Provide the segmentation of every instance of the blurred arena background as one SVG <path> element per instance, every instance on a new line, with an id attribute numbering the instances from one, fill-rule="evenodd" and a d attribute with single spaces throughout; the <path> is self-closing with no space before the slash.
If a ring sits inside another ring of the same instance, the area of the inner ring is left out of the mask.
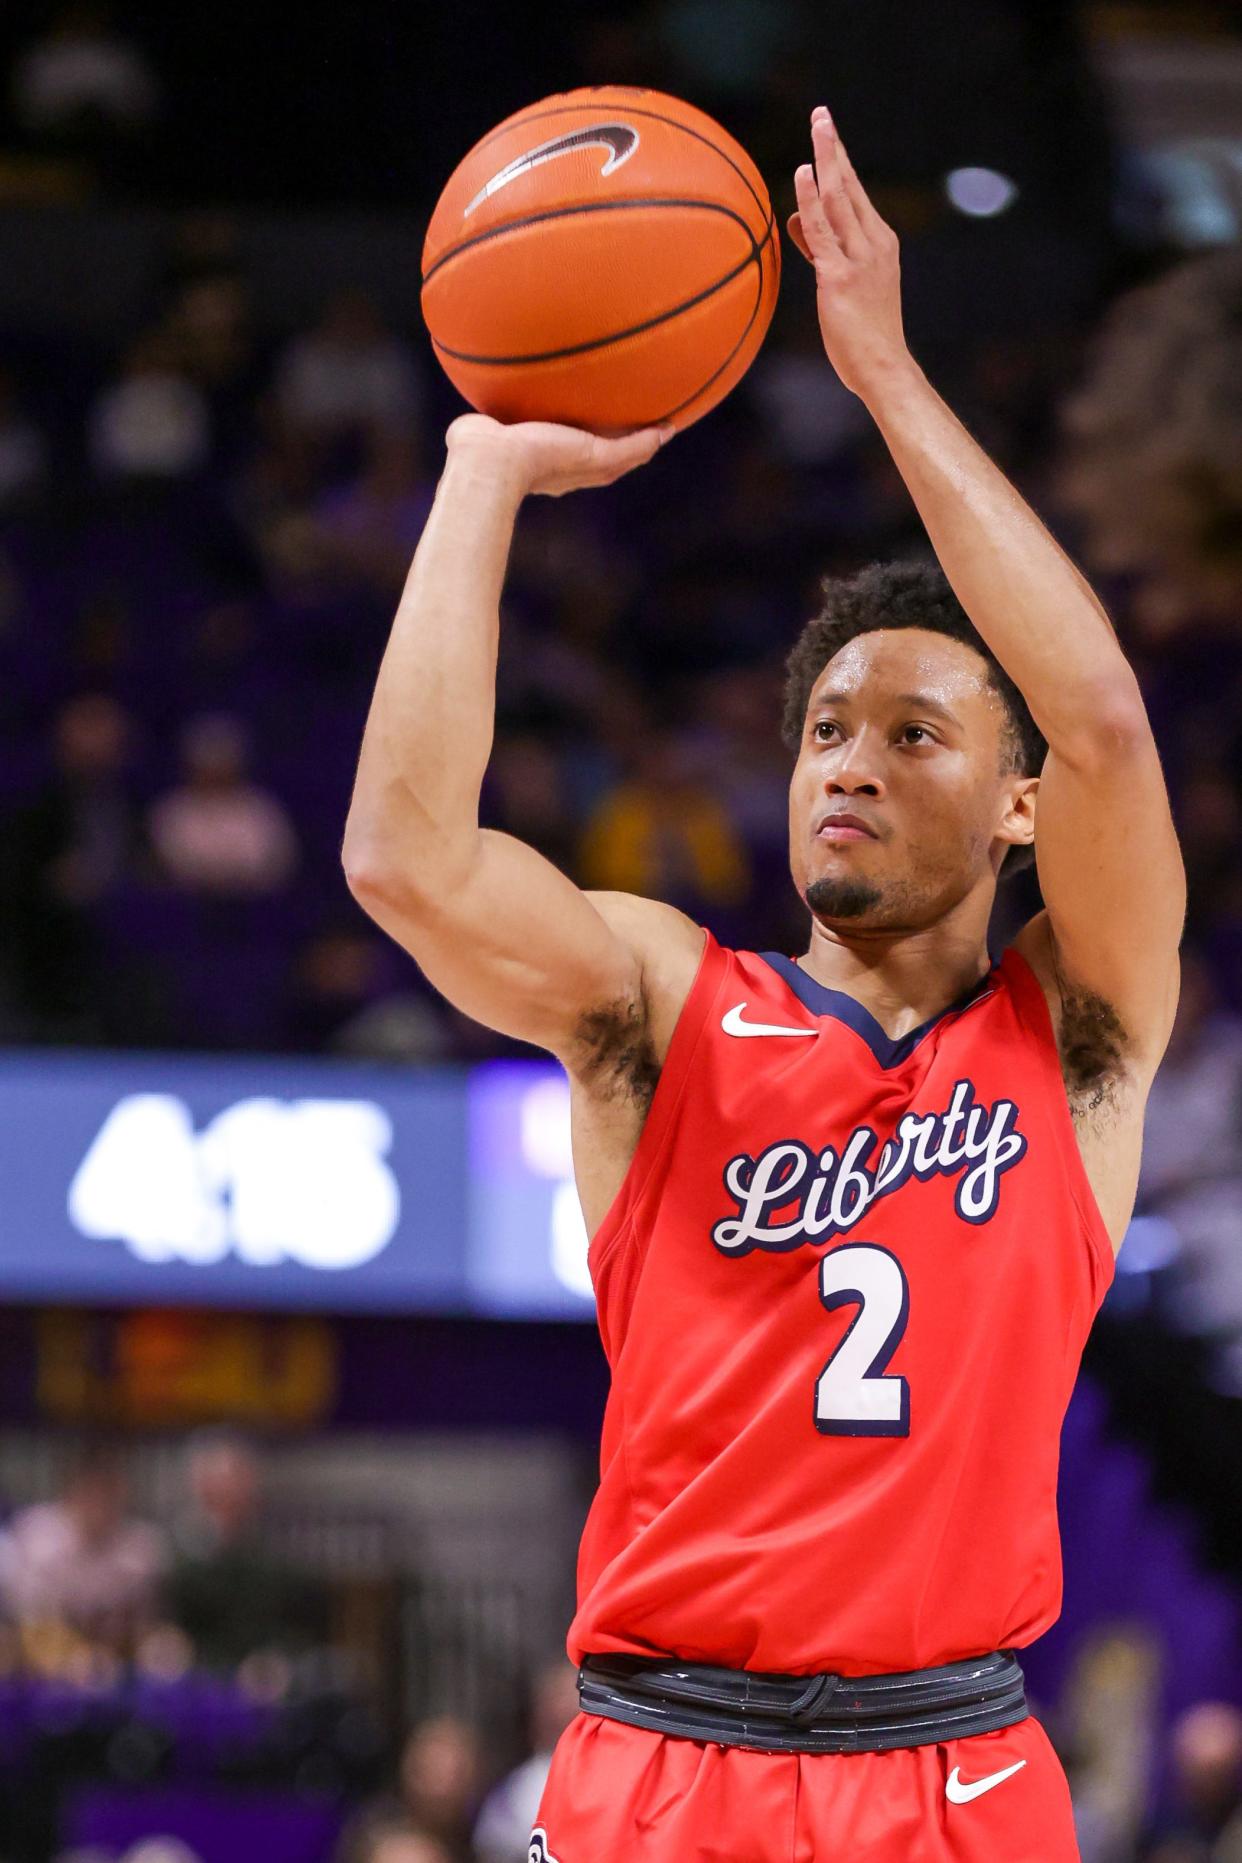
<path id="1" fill-rule="evenodd" d="M 419 328 L 417 263 L 428 209 L 460 154 L 501 116 L 548 92 L 595 81 L 653 83 L 713 111 L 757 158 L 786 216 L 810 104 L 829 100 L 863 175 L 903 237 L 909 338 L 935 381 L 1097 579 L 1141 678 L 1166 762 L 1192 885 L 1183 1007 L 1151 1108 L 1140 1205 L 1065 1428 L 1065 1615 L 1028 1660 L 1032 1691 L 1070 1771 L 1086 1863 L 1240 1863 L 1242 1842 L 1242 8 L 1004 0 L 663 0 L 587 7 L 459 1 L 414 7 L 6 8 L 0 22 L 0 1820 L 2 1862 L 522 1863 L 547 1752 L 575 1701 L 562 1645 L 604 1394 L 558 1070 L 449 1013 L 350 902 L 337 856 L 367 697 L 456 405 Z M 505 600 L 499 726 L 486 809 L 587 883 L 663 895 L 739 944 L 796 949 L 802 918 L 785 873 L 787 759 L 776 732 L 782 659 L 823 574 L 918 546 L 913 514 L 881 443 L 823 362 L 808 282 L 791 254 L 773 335 L 740 391 L 675 445 L 679 471 L 524 511 Z M 1003 895 L 997 944 L 1036 903 L 1029 876 Z"/>

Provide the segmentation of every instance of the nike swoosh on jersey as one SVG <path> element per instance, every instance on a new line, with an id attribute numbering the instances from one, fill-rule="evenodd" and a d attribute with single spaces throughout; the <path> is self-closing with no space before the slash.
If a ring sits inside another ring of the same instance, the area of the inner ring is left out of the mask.
<path id="1" fill-rule="evenodd" d="M 970 1784 L 961 1783 L 959 1767 L 954 1766 L 946 1782 L 945 1793 L 950 1802 L 959 1805 L 968 1803 L 997 1786 L 1026 1765 L 1026 1760 L 1022 1759 L 1007 1767 Z"/>
<path id="2" fill-rule="evenodd" d="M 745 1021 L 742 1014 L 748 1004 L 744 1001 L 730 1008 L 721 1019 L 721 1026 L 725 1033 L 737 1037 L 760 1036 L 816 1037 L 818 1030 L 784 1025 L 771 1025 Z"/>

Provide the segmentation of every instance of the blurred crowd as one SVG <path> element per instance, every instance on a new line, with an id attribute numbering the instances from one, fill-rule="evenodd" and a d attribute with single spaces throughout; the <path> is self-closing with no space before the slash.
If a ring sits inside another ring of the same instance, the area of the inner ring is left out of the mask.
<path id="1" fill-rule="evenodd" d="M 422 1058 L 486 1051 L 489 1039 L 443 1010 L 352 908 L 339 873 L 338 846 L 370 687 L 396 599 L 433 496 L 450 401 L 419 344 L 356 291 L 333 297 L 314 326 L 271 344 L 257 340 L 225 227 L 194 224 L 171 261 L 166 305 L 112 366 L 60 350 L 38 371 L 15 356 L 0 383 L 0 662 L 6 755 L 0 785 L 4 907 L 0 948 L 0 1034 L 11 1040 L 345 1051 Z M 533 842 L 583 883 L 668 897 L 733 941 L 796 949 L 804 926 L 785 871 L 787 758 L 776 733 L 782 660 L 826 573 L 924 548 L 909 502 L 877 437 L 820 355 L 805 281 L 793 271 L 779 327 L 741 391 L 649 468 L 610 492 L 531 504 L 522 513 L 504 602 L 496 745 L 484 796 L 485 819 Z M 1195 382 L 1175 356 L 1144 385 L 1125 330 L 1092 361 L 1081 345 L 996 344 L 960 364 L 946 391 L 1055 524 L 1085 547 L 1143 681 L 1166 760 L 1192 883 L 1191 942 L 1224 1009 L 1242 1010 L 1242 643 L 1233 467 L 1213 453 L 1225 365 L 1206 350 Z M 1172 379 L 1193 399 L 1202 493 L 1186 512 L 1185 466 L 1165 508 L 1169 420 L 1156 461 L 1137 455 L 1133 402 L 1158 402 Z M 1144 329 L 1208 306 L 1223 324 L 1242 300 L 1242 259 L 1231 253 L 1192 263 L 1143 300 Z M 1034 905 L 1031 887 L 1003 889 L 998 938 Z M 1124 459 L 1143 480 L 1141 525 L 1118 473 Z"/>
<path id="2" fill-rule="evenodd" d="M 531 1672 L 526 1723 L 507 1738 L 451 1712 L 386 1725 L 342 1649 L 333 1650 L 323 1594 L 295 1562 L 273 1554 L 262 1457 L 250 1443 L 229 1433 L 209 1432 L 187 1439 L 178 1493 L 165 1519 L 144 1520 L 131 1504 L 125 1460 L 107 1443 L 86 1447 L 68 1467 L 59 1493 L 10 1511 L 0 1526 L 0 1856 L 8 1863 L 70 1863 L 89 1848 L 91 1785 L 151 1792 L 177 1785 L 268 1788 L 268 1800 L 249 1799 L 249 1817 L 260 1820 L 284 1797 L 314 1808 L 323 1863 L 523 1863 L 553 1747 L 577 1710 L 576 1676 L 559 1655 Z M 1078 1648 L 1058 1701 L 1035 1704 L 1068 1770 L 1084 1863 L 1242 1863 L 1242 1708 L 1219 1700 L 1192 1703 L 1162 1732 L 1162 1652 L 1148 1632 L 1121 1621 L 1100 1627 Z M 202 1805 L 190 1795 L 178 1800 L 177 1838 L 165 1854 L 136 1847 L 126 1863 L 193 1863 L 192 1830 Z M 31 1727 L 18 1739 L 19 1708 L 28 1696 Z M 328 1716 L 330 1673 L 340 1698 Z"/>
<path id="3" fill-rule="evenodd" d="M 58 1497 L 16 1510 L 0 1529 L 0 1619 L 6 1627 L 9 1657 L 36 1672 L 89 1675 L 96 1665 L 139 1661 L 154 1673 L 178 1673 L 194 1665 L 231 1674 L 324 1643 L 323 1607 L 292 1574 L 273 1565 L 257 1532 L 262 1499 L 259 1461 L 243 1441 L 222 1435 L 199 1438 L 187 1449 L 182 1500 L 175 1518 L 161 1528 L 131 1516 L 125 1465 L 109 1447 L 94 1447 L 81 1454 Z"/>
<path id="4" fill-rule="evenodd" d="M 263 1459 L 243 1438 L 213 1430 L 186 1442 L 178 1498 L 159 1522 L 142 1518 L 132 1504 L 125 1458 L 109 1443 L 88 1446 L 68 1467 L 59 1493 L 0 1515 L 0 1855 L 6 1863 L 43 1863 L 53 1853 L 75 1855 L 74 1832 L 91 1824 L 84 1794 L 93 1786 L 186 1793 L 182 1814 L 193 1823 L 195 1788 L 262 1790 L 316 1806 L 321 1843 L 344 1863 L 523 1863 L 552 1746 L 577 1708 L 575 1674 L 562 1656 L 532 1671 L 527 1726 L 505 1733 L 441 1712 L 413 1724 L 384 1713 L 331 1619 L 325 1588 L 294 1560 L 273 1550 Z"/>
<path id="5" fill-rule="evenodd" d="M 1060 1702 L 1046 1721 L 1069 1776 L 1082 1863 L 1234 1863 L 1242 1854 L 1242 1710 L 1225 1702 L 1197 1702 L 1175 1717 L 1165 1740 L 1159 1735 L 1160 1655 L 1150 1638 L 1131 1625 L 1104 1626 L 1079 1651 Z"/>

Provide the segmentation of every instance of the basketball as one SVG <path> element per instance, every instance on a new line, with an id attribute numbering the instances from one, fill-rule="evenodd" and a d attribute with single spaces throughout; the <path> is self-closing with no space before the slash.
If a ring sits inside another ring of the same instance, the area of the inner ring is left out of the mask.
<path id="1" fill-rule="evenodd" d="M 779 244 L 767 188 L 748 154 L 711 117 L 673 96 L 631 87 L 598 87 L 554 95 L 513 115 L 476 144 L 453 173 L 432 214 L 422 256 L 422 309 L 435 352 L 450 379 L 473 408 L 506 422 L 543 419 L 601 432 L 621 432 L 659 423 L 685 428 L 719 403 L 740 380 L 761 346 L 775 306 L 780 276 Z"/>

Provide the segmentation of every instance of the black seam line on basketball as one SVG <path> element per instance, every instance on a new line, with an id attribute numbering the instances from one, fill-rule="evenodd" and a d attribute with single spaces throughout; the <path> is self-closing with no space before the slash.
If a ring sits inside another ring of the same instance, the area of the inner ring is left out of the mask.
<path id="1" fill-rule="evenodd" d="M 764 281 L 762 260 L 757 257 L 758 282 L 755 303 L 746 326 L 730 354 L 696 391 L 684 401 L 646 424 L 654 426 L 662 424 L 674 418 L 701 398 L 730 366 L 745 343 L 754 325 L 762 302 Z"/>
<path id="2" fill-rule="evenodd" d="M 705 395 L 723 368 L 727 369 L 739 349 L 745 342 L 763 301 L 763 248 L 772 241 L 776 226 L 776 210 L 774 206 L 767 222 L 767 230 L 760 245 L 738 266 L 725 278 L 721 278 L 707 291 L 702 293 L 698 299 L 694 298 L 670 311 L 665 311 L 644 324 L 639 324 L 610 337 L 600 337 L 591 343 L 582 343 L 576 347 L 563 350 L 548 350 L 544 356 L 515 356 L 511 358 L 492 356 L 462 356 L 458 350 L 452 350 L 436 340 L 430 331 L 427 332 L 433 347 L 445 356 L 451 356 L 457 361 L 469 361 L 479 363 L 480 367 L 512 367 L 522 361 L 554 361 L 565 356 L 580 356 L 610 343 L 619 343 L 652 328 L 685 311 L 715 292 L 720 291 L 742 272 L 744 267 L 753 263 L 760 268 L 760 286 L 749 321 L 745 329 L 718 369 L 714 369 L 704 384 L 693 393 L 688 401 L 679 402 L 671 414 L 679 414 L 701 395 Z M 661 419 L 667 419 L 668 415 L 661 415 Z M 777 249 L 773 245 L 773 254 Z"/>
<path id="3" fill-rule="evenodd" d="M 443 355 L 474 365 L 496 367 L 543 363 L 583 354 L 624 341 L 664 324 L 709 299 L 739 276 L 750 264 L 758 262 L 758 251 L 749 254 L 728 273 L 704 290 L 652 318 L 615 332 L 608 333 L 590 341 L 545 352 L 506 356 L 482 356 L 457 351 L 441 343 L 431 334 L 432 345 Z"/>
<path id="4" fill-rule="evenodd" d="M 768 233 L 754 257 L 758 272 L 758 284 L 755 303 L 746 326 L 730 354 L 693 394 L 674 408 L 662 414 L 648 424 L 658 425 L 673 419 L 705 394 L 729 367 L 746 341 L 753 327 L 762 303 L 765 279 L 763 259 L 763 248 L 767 246 L 775 229 L 776 219 L 774 208 L 770 216 Z"/>
<path id="5" fill-rule="evenodd" d="M 662 122 L 708 146 L 737 173 L 762 213 L 763 203 L 753 184 L 739 165 L 720 145 L 702 132 L 658 111 L 645 109 L 640 106 L 617 105 L 618 113 L 624 108 L 630 114 Z M 520 122 L 538 122 L 554 116 L 579 112 L 598 113 L 611 107 L 605 104 L 563 104 L 535 115 L 520 114 Z M 511 121 L 495 128 L 478 142 L 470 154 L 489 145 L 496 137 L 519 125 Z"/>
<path id="6" fill-rule="evenodd" d="M 627 197 L 591 202 L 546 210 L 481 231 L 440 255 L 421 280 L 423 291 L 439 270 L 463 253 L 480 244 L 532 226 L 560 218 L 643 208 L 698 209 L 730 218 L 740 227 L 751 245 L 753 256 L 760 246 L 747 222 L 735 210 L 720 203 L 684 198 L 665 198 Z"/>

